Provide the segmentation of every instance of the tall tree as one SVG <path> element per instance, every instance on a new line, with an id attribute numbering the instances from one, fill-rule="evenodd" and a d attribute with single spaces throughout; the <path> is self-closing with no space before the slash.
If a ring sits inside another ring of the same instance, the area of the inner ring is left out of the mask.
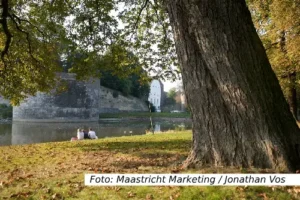
<path id="1" fill-rule="evenodd" d="M 216 1 L 196 0 L 189 1 L 177 0 L 165 2 L 173 29 L 177 53 L 181 68 L 185 92 L 192 113 L 193 125 L 193 144 L 192 151 L 186 163 L 203 165 L 226 166 L 230 165 L 247 167 L 252 166 L 266 168 L 294 169 L 299 163 L 299 153 L 297 149 L 299 142 L 299 130 L 284 98 L 277 79 L 272 70 L 263 46 L 252 23 L 251 16 L 244 0 L 234 1 L 220 0 Z"/>
<path id="2" fill-rule="evenodd" d="M 24 11 L 35 11 L 23 13 L 26 19 L 37 22 L 40 27 L 61 27 L 58 22 L 70 18 L 69 26 L 71 31 L 65 33 L 67 39 L 72 40 L 76 45 L 76 50 L 87 52 L 82 64 L 73 68 L 77 72 L 87 72 L 93 59 L 103 52 L 103 48 L 111 42 L 120 43 L 130 49 L 138 49 L 136 54 L 141 59 L 141 63 L 149 68 L 154 65 L 163 69 L 155 71 L 160 76 L 165 69 L 166 76 L 173 74 L 172 65 L 176 63 L 172 37 L 173 35 L 177 54 L 182 74 L 185 93 L 191 110 L 193 122 L 193 142 L 191 154 L 186 162 L 186 166 L 193 165 L 235 166 L 273 168 L 292 170 L 299 165 L 299 130 L 285 100 L 277 79 L 272 70 L 263 46 L 254 28 L 249 11 L 244 0 L 229 1 L 225 0 L 124 0 L 127 9 L 120 14 L 121 19 L 125 21 L 125 30 L 123 34 L 118 31 L 114 32 L 115 23 L 110 14 L 114 6 L 113 1 L 101 0 L 78 0 L 74 1 L 58 0 L 49 2 L 30 0 L 25 6 Z M 2 54 L 1 71 L 7 71 L 7 59 L 22 53 L 16 50 L 18 43 L 11 40 L 12 30 L 17 31 L 12 18 L 6 13 L 18 13 L 18 8 L 14 5 L 7 6 L 7 0 L 2 0 L 2 17 L 0 21 L 4 31 L 1 35 Z M 12 86 L 8 93 L 1 89 L 0 93 L 13 94 L 17 91 L 28 93 L 26 84 L 21 84 L 16 91 Z M 24 79 L 22 72 L 12 64 L 9 69 L 16 70 L 20 73 L 15 77 L 3 75 L 12 79 Z M 41 42 L 41 36 L 35 36 L 36 42 Z M 14 0 L 24 8 L 22 0 Z M 45 55 L 36 50 L 36 55 Z M 20 41 L 29 41 L 20 37 Z M 167 25 L 170 21 L 172 29 Z M 51 18 L 54 23 L 50 26 Z M 36 91 L 38 87 L 31 87 Z"/>

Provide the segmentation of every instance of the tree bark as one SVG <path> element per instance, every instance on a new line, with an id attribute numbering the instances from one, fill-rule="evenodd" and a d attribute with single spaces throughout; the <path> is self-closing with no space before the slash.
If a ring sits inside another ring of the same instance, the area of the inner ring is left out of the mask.
<path id="1" fill-rule="evenodd" d="M 186 166 L 197 165 L 230 166 L 270 168 L 293 171 L 299 164 L 298 145 L 299 141 L 299 130 L 291 113 L 279 85 L 277 78 L 272 70 L 263 46 L 255 30 L 250 14 L 244 0 L 229 1 L 225 0 L 171 0 L 165 1 L 171 24 L 173 29 L 178 57 L 181 68 L 186 96 L 192 113 L 193 127 L 193 141 L 192 150 L 186 162 Z"/>
<path id="2" fill-rule="evenodd" d="M 288 105 L 289 103 L 290 110 L 296 120 L 298 120 L 297 113 L 297 103 L 296 80 L 296 70 L 294 67 L 291 71 L 289 68 L 291 67 L 289 65 L 286 69 L 288 75 L 284 78 L 288 78 L 288 82 L 286 94 Z M 285 55 L 286 59 L 288 59 L 286 47 L 286 32 L 287 31 L 283 30 L 280 32 L 279 43 L 280 47 L 280 51 Z"/>

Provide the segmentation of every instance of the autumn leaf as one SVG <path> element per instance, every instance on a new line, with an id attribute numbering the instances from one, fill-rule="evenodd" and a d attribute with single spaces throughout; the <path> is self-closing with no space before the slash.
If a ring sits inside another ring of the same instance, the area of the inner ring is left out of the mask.
<path id="1" fill-rule="evenodd" d="M 137 194 L 132 192 L 132 191 L 130 191 L 127 193 L 127 197 L 130 198 L 135 196 Z"/>
<path id="2" fill-rule="evenodd" d="M 268 200 L 268 198 L 266 194 L 267 193 L 261 193 L 256 196 L 263 197 L 265 199 L 263 200 Z"/>
<path id="3" fill-rule="evenodd" d="M 147 194 L 146 196 L 146 200 L 153 200 L 154 198 L 152 194 Z"/>

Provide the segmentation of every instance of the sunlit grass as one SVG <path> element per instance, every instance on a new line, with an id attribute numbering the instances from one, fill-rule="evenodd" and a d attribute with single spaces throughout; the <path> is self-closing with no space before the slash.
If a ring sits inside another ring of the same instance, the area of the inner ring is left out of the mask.
<path id="1" fill-rule="evenodd" d="M 84 173 L 173 173 L 175 169 L 179 173 L 256 173 L 260 170 L 253 169 L 231 168 L 210 168 L 182 170 L 180 167 L 181 163 L 185 160 L 189 152 L 191 144 L 191 131 L 183 131 L 181 132 L 165 133 L 123 137 L 71 142 L 60 142 L 40 144 L 0 147 L 0 195 L 1 199 L 99 199 L 107 200 L 126 199 L 145 199 L 149 200 L 154 199 L 180 199 L 184 200 L 189 199 L 264 199 L 296 199 L 300 197 L 293 193 L 288 192 L 289 188 L 285 187 L 172 187 L 88 187 L 84 186 Z"/>

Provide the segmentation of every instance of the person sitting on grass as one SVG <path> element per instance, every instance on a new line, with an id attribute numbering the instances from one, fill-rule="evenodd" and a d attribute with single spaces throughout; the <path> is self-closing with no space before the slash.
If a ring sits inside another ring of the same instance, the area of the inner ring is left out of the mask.
<path id="1" fill-rule="evenodd" d="M 83 129 L 78 129 L 77 132 L 77 139 L 79 140 L 83 140 L 84 138 L 84 134 Z"/>
<path id="2" fill-rule="evenodd" d="M 96 135 L 95 131 L 91 128 L 89 128 L 89 130 L 88 134 L 90 139 L 98 139 L 98 137 Z"/>
<path id="3" fill-rule="evenodd" d="M 88 130 L 83 130 L 82 128 L 84 135 L 84 139 L 90 139 L 88 132 Z"/>

